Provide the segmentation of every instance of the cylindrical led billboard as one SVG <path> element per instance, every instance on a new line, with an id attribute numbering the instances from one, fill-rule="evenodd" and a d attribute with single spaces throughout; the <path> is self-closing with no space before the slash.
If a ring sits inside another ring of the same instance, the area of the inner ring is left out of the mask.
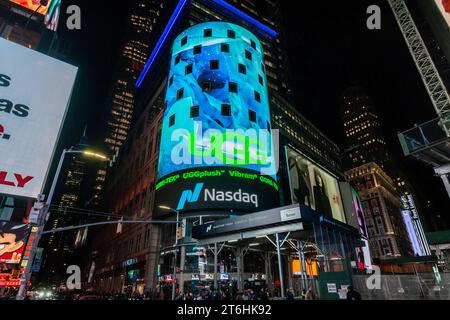
<path id="1" fill-rule="evenodd" d="M 162 125 L 161 142 L 158 169 L 158 181 L 156 185 L 156 205 L 184 211 L 229 210 L 238 213 L 252 212 L 272 208 L 279 205 L 279 198 L 275 167 L 270 116 L 263 47 L 255 35 L 240 26 L 224 22 L 208 22 L 193 26 L 181 33 L 173 43 L 171 60 L 166 95 L 166 107 Z"/>

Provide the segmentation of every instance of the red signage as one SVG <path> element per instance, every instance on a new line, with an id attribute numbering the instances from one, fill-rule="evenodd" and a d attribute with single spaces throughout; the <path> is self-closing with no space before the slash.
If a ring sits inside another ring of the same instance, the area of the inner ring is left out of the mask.
<path id="1" fill-rule="evenodd" d="M 19 223 L 14 223 L 7 221 L 0 221 L 0 263 L 15 264 L 20 263 L 25 247 L 30 230 L 29 226 L 27 224 Z"/>
<path id="2" fill-rule="evenodd" d="M 10 173 L 6 171 L 0 171 L 0 185 L 3 185 L 11 187 L 24 188 L 26 184 L 30 182 L 34 177 L 30 176 L 25 176 L 21 174 L 17 173 Z"/>

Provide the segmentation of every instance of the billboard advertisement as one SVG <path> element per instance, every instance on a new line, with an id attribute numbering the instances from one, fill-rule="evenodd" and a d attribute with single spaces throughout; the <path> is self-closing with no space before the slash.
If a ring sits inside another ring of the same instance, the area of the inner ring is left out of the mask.
<path id="1" fill-rule="evenodd" d="M 70 98 L 77 72 L 77 68 L 32 50 L 0 38 L 0 122 L 3 132 L 0 138 L 0 150 L 2 150 L 0 160 L 0 195 L 6 195 L 32 198 L 36 198 L 42 191 L 46 176 L 54 151 Z"/>
<path id="2" fill-rule="evenodd" d="M 362 206 L 361 200 L 357 191 L 347 182 L 339 182 L 340 189 L 343 201 L 346 219 L 346 223 L 359 230 L 360 235 L 366 238 L 368 237 L 368 234 L 364 214 Z"/>
<path id="3" fill-rule="evenodd" d="M 299 203 L 311 208 L 321 215 L 332 218 L 345 223 L 346 221 L 338 180 L 329 173 L 299 153 L 287 147 L 287 159 L 289 167 L 289 176 L 292 199 L 292 203 Z"/>
<path id="4" fill-rule="evenodd" d="M 233 24 L 221 22 L 209 22 L 196 25 L 182 32 L 175 40 L 172 48 L 171 65 L 166 94 L 166 107 L 163 120 L 156 192 L 156 203 L 185 211 L 215 209 L 223 209 L 249 212 L 269 209 L 279 204 L 277 179 L 275 169 L 268 95 L 262 45 L 254 35 L 242 27 Z"/>
<path id="5" fill-rule="evenodd" d="M 30 233 L 30 229 L 29 225 L 20 223 L 16 223 L 7 221 L 0 221 L 0 263 L 13 264 L 18 264 L 20 263 L 27 239 Z"/>
<path id="6" fill-rule="evenodd" d="M 434 0 L 449 28 L 450 30 L 450 0 Z"/>
<path id="7" fill-rule="evenodd" d="M 409 239 L 411 243 L 413 251 L 415 256 L 421 256 L 425 255 L 423 254 L 416 234 L 411 217 L 411 214 L 409 210 L 402 210 L 402 215 L 404 223 L 405 224 Z"/>
<path id="8" fill-rule="evenodd" d="M 357 226 L 360 233 L 362 235 L 367 238 L 368 238 L 368 233 L 366 224 L 364 214 L 360 197 L 356 190 L 352 188 L 352 192 L 353 204 L 356 215 Z"/>
<path id="9" fill-rule="evenodd" d="M 61 4 L 61 0 L 49 0 L 47 5 L 43 6 L 40 5 L 40 0 L 9 0 L 10 2 L 15 4 L 25 9 L 26 9 L 28 15 L 35 11 L 35 15 L 42 17 L 45 24 L 49 29 L 56 31 L 56 29 L 59 17 Z"/>

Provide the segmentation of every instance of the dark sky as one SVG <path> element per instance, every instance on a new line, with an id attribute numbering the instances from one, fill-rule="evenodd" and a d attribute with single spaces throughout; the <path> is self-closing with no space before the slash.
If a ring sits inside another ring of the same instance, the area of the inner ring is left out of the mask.
<path id="1" fill-rule="evenodd" d="M 434 176 L 431 169 L 415 161 L 403 158 L 396 133 L 436 117 L 432 106 L 386 0 L 304 1 L 282 0 L 287 33 L 286 41 L 292 73 L 297 109 L 340 146 L 345 147 L 341 122 L 339 115 L 339 97 L 348 86 L 361 85 L 374 102 L 382 124 L 389 147 L 407 169 L 415 186 L 420 189 L 422 202 L 432 201 L 433 208 L 427 208 L 426 215 L 440 215 L 450 221 L 448 197 L 440 179 Z M 114 62 L 118 54 L 129 0 L 118 2 L 75 0 L 69 2 L 79 4 L 82 9 L 82 31 L 69 31 L 60 26 L 61 33 L 74 41 L 74 63 L 80 66 L 80 75 L 76 92 L 81 93 L 74 96 L 68 117 L 64 140 L 75 144 L 87 122 L 91 138 L 95 134 L 101 114 L 104 109 L 113 71 Z M 372 4 L 378 4 L 382 9 L 382 30 L 371 31 L 366 28 L 366 8 Z M 67 18 L 63 13 L 62 22 Z"/>

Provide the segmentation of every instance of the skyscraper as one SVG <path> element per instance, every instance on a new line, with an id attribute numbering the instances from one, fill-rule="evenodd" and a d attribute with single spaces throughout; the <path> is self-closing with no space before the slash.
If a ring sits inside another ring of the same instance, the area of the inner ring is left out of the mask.
<path id="1" fill-rule="evenodd" d="M 116 153 L 123 144 L 127 137 L 131 127 L 131 123 L 133 116 L 135 97 L 135 84 L 142 69 L 150 54 L 150 42 L 153 34 L 153 30 L 161 11 L 164 6 L 163 1 L 159 0 L 140 0 L 132 2 L 125 29 L 125 33 L 121 50 L 117 63 L 111 91 L 105 111 L 106 115 L 103 141 L 108 151 L 112 155 Z"/>
<path id="2" fill-rule="evenodd" d="M 344 153 L 343 160 L 344 167 L 349 176 L 359 176 L 361 171 L 372 170 L 373 165 L 389 180 L 388 185 L 391 190 L 389 197 L 397 197 L 398 206 L 387 206 L 380 212 L 389 211 L 384 213 L 395 217 L 402 211 L 409 212 L 415 227 L 414 232 L 410 233 L 411 242 L 420 242 L 421 250 L 416 254 L 423 255 L 429 252 L 418 211 L 415 207 L 419 206 L 417 199 L 417 194 L 409 180 L 402 166 L 387 148 L 386 143 L 379 120 L 372 102 L 368 96 L 361 87 L 351 87 L 344 92 L 341 99 L 341 110 L 345 139 L 348 146 Z M 398 234 L 405 226 L 402 219 L 392 218 L 392 224 Z M 360 195 L 363 199 L 368 197 L 365 193 L 374 187 L 362 188 Z M 408 201 L 412 203 L 413 210 L 407 205 Z M 407 250 L 396 251 L 405 255 Z M 364 211 L 370 215 L 370 208 Z M 363 184 L 352 178 L 351 181 L 356 181 L 361 185 Z"/>
<path id="3" fill-rule="evenodd" d="M 217 128 L 224 128 L 239 111 L 242 128 L 248 122 L 271 126 L 263 110 L 258 112 L 240 106 L 237 99 L 241 99 L 254 108 L 264 101 L 261 86 L 267 86 L 273 129 L 281 129 L 282 143 L 279 147 L 281 153 L 280 186 L 284 206 L 297 202 L 311 207 L 311 216 L 318 221 L 320 216 L 327 216 L 322 221 L 334 221 L 337 229 L 345 225 L 344 200 L 339 190 L 339 184 L 344 178 L 340 169 L 339 148 L 299 114 L 290 103 L 289 74 L 282 44 L 282 26 L 277 3 L 272 1 L 179 0 L 176 7 L 163 12 L 164 28 L 137 83 L 138 90 L 130 134 L 120 150 L 108 177 L 104 201 L 108 211 L 131 220 L 163 220 L 168 223 L 175 218 L 169 207 L 176 208 L 180 194 L 192 187 L 187 185 L 163 194 L 173 198 L 163 203 L 154 200 L 164 184 L 157 176 L 157 171 L 170 169 L 170 162 L 166 159 L 158 164 L 160 145 L 168 142 L 160 128 L 170 128 L 203 115 Z M 179 250 L 173 250 L 173 241 L 176 236 L 187 239 L 191 237 L 193 226 L 231 215 L 237 217 L 256 210 L 255 206 L 245 209 L 239 199 L 226 203 L 218 198 L 210 201 L 211 208 L 207 209 L 194 205 L 201 197 L 182 208 L 185 228 L 174 229 L 173 224 L 153 225 L 135 224 L 109 228 L 95 236 L 91 266 L 95 266 L 94 274 L 88 286 L 99 290 L 141 293 L 155 288 L 160 298 L 173 279 L 173 267 L 179 264 L 183 274 L 176 277 L 182 291 L 199 279 L 212 282 L 207 270 L 213 265 L 205 259 L 212 257 L 203 246 L 181 246 Z M 231 263 L 226 262 L 229 272 L 235 272 L 239 279 L 244 280 L 244 264 L 260 273 L 266 273 L 268 286 L 275 287 L 272 275 L 263 267 L 272 264 L 251 253 L 244 258 L 244 252 L 238 253 L 242 244 L 237 244 L 227 259 L 235 258 L 236 270 L 231 271 Z M 233 193 L 240 194 L 251 189 L 254 199 L 258 191 L 258 180 L 253 181 L 251 187 L 244 186 L 248 181 L 239 180 L 238 184 L 227 183 L 225 175 L 220 182 L 221 187 L 244 189 Z M 173 102 L 172 98 L 185 106 L 165 117 L 162 112 Z M 267 203 L 277 197 L 266 193 L 258 198 Z M 294 193 L 310 193 L 307 201 Z M 293 188 L 289 186 L 291 172 L 296 179 Z M 208 105 L 220 102 L 216 110 Z M 206 97 L 197 104 L 196 97 Z M 243 286 L 245 281 L 238 281 L 238 286 Z M 190 183 L 198 178 L 193 175 Z M 205 170 L 214 173 L 221 170 Z M 231 96 L 231 101 L 222 101 Z M 245 30 L 245 35 L 237 30 Z M 166 291 L 166 298 L 171 294 Z"/>
<path id="4" fill-rule="evenodd" d="M 391 158 L 386 148 L 386 142 L 383 136 L 380 122 L 374 108 L 373 104 L 368 96 L 361 87 L 351 87 L 344 92 L 341 98 L 341 113 L 345 136 L 345 140 L 348 147 L 344 156 L 344 168 L 349 169 L 371 162 L 375 162 L 383 169 L 388 165 Z"/>

